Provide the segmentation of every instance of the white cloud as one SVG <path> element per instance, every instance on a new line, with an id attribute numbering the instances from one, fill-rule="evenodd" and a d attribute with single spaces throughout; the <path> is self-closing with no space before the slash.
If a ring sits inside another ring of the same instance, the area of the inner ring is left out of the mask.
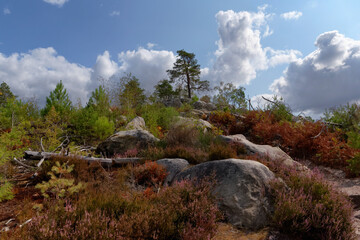
<path id="1" fill-rule="evenodd" d="M 120 11 L 114 11 L 109 14 L 111 16 L 119 16 L 120 15 Z"/>
<path id="2" fill-rule="evenodd" d="M 284 76 L 274 81 L 270 88 L 274 93 L 283 96 L 286 102 L 290 104 L 295 111 L 310 111 L 314 113 L 318 113 L 324 111 L 324 109 L 360 99 L 360 41 L 348 38 L 336 31 L 331 31 L 319 35 L 315 42 L 316 50 L 305 57 L 290 63 L 288 67 L 284 72 Z"/>
<path id="3" fill-rule="evenodd" d="M 109 52 L 105 50 L 104 54 L 98 56 L 94 66 L 91 78 L 92 80 L 90 89 L 95 89 L 98 83 L 98 78 L 111 79 L 115 81 L 126 73 L 130 73 L 139 79 L 140 84 L 146 91 L 153 92 L 155 86 L 161 79 L 168 78 L 166 70 L 173 68 L 173 64 L 176 60 L 176 57 L 172 51 L 157 51 L 140 47 L 137 50 L 122 52 L 118 54 L 118 62 L 112 61 Z"/>
<path id="4" fill-rule="evenodd" d="M 260 94 L 255 96 L 254 96 L 249 100 L 251 100 L 251 104 L 254 109 L 259 109 L 257 108 L 264 109 L 270 103 L 263 98 L 264 96 L 267 99 L 272 100 L 274 95 L 270 94 Z"/>
<path id="5" fill-rule="evenodd" d="M 299 19 L 302 15 L 302 12 L 296 11 L 289 11 L 291 12 L 287 12 L 280 15 L 283 19 L 288 20 L 295 20 Z"/>
<path id="6" fill-rule="evenodd" d="M 293 50 L 274 50 L 268 47 L 264 49 L 261 44 L 261 37 L 269 36 L 273 33 L 270 29 L 268 22 L 273 15 L 264 13 L 266 6 L 260 7 L 257 13 L 244 11 L 240 12 L 235 12 L 231 10 L 227 11 L 221 11 L 216 14 L 216 18 L 218 25 L 218 31 L 220 38 L 217 43 L 218 47 L 215 53 L 216 58 L 213 66 L 205 77 L 210 80 L 215 85 L 221 81 L 230 82 L 237 86 L 250 83 L 256 77 L 257 71 L 265 70 L 276 65 L 286 63 L 297 58 L 300 52 Z"/>
<path id="7" fill-rule="evenodd" d="M 42 0 L 45 2 L 53 5 L 57 5 L 58 7 L 62 7 L 65 3 L 69 1 L 70 0 Z"/>
<path id="8" fill-rule="evenodd" d="M 161 80 L 168 77 L 166 71 L 167 70 L 172 68 L 173 64 L 176 60 L 176 57 L 173 52 L 169 51 L 161 50 L 163 51 L 151 50 L 145 49 L 140 47 L 137 50 L 122 52 L 118 55 L 119 61 L 122 64 L 119 68 L 119 73 L 125 73 L 123 72 L 131 73 L 139 79 L 142 87 L 146 90 L 151 92 L 154 90 L 154 86 Z"/>
<path id="9" fill-rule="evenodd" d="M 301 57 L 302 53 L 300 51 L 296 50 L 274 50 L 271 48 L 265 48 L 265 50 L 268 56 L 268 65 L 271 67 L 277 66 L 278 65 L 288 63 L 297 60 L 300 55 Z"/>
<path id="10" fill-rule="evenodd" d="M 112 61 L 110 55 L 108 51 L 105 51 L 103 54 L 98 56 L 95 64 L 93 68 L 92 78 L 96 80 L 99 76 L 100 77 L 107 79 L 114 75 L 118 70 L 118 66 L 116 62 Z"/>
<path id="11" fill-rule="evenodd" d="M 119 68 L 117 63 L 111 60 L 111 57 L 108 51 L 105 51 L 102 55 L 98 55 L 96 62 L 92 69 L 93 69 L 92 73 L 91 74 L 91 80 L 88 87 L 89 89 L 94 90 L 99 84 L 99 80 L 103 79 L 106 80 L 110 79 L 112 77 L 118 72 Z"/>
<path id="12" fill-rule="evenodd" d="M 131 73 L 139 79 L 142 88 L 152 93 L 155 85 L 161 80 L 167 77 L 166 70 L 171 69 L 177 57 L 170 51 L 158 51 L 141 48 L 131 51 L 121 52 L 118 56 L 118 62 L 112 60 L 108 50 L 98 56 L 93 68 L 88 68 L 75 63 L 71 63 L 62 56 L 58 55 L 54 48 L 39 48 L 32 50 L 27 53 L 14 53 L 8 57 L 0 53 L 0 80 L 6 82 L 14 93 L 16 95 L 23 99 L 35 97 L 43 107 L 46 97 L 54 90 L 57 83 L 61 80 L 66 88 L 73 103 L 80 99 L 82 104 L 86 103 L 90 94 L 99 84 L 99 78 L 115 80 L 126 73 Z"/>
<path id="13" fill-rule="evenodd" d="M 4 8 L 3 10 L 3 14 L 6 15 L 12 14 L 11 13 L 11 12 L 9 8 Z"/>
<path id="14" fill-rule="evenodd" d="M 147 42 L 147 47 L 148 49 L 152 49 L 157 45 L 155 44 L 150 42 L 148 44 Z"/>
<path id="15" fill-rule="evenodd" d="M 29 51 L 28 53 L 15 53 L 9 56 L 6 56 L 0 53 L 0 79 L 6 82 L 14 93 L 21 98 L 30 98 L 35 96 L 39 101 L 42 106 L 50 92 L 54 90 L 57 83 L 62 80 L 64 85 L 68 92 L 71 99 L 74 103 L 80 98 L 82 103 L 86 103 L 89 91 L 87 89 L 90 79 L 91 69 L 82 66 L 77 64 L 68 62 L 63 56 L 59 56 L 53 48 L 40 48 Z"/>

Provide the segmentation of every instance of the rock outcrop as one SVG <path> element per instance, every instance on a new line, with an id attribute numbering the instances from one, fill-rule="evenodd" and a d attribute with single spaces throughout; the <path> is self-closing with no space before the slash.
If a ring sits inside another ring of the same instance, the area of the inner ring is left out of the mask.
<path id="1" fill-rule="evenodd" d="M 233 225 L 239 228 L 253 229 L 256 230 L 268 225 L 272 210 L 271 201 L 271 197 L 268 183 L 274 178 L 274 174 L 264 165 L 256 161 L 235 159 L 221 160 L 203 163 L 185 170 L 176 175 L 174 182 L 186 179 L 194 180 L 198 180 L 211 175 L 215 174 L 215 178 L 216 184 L 213 193 L 217 199 L 220 210 L 224 213 L 228 221 Z"/>
<path id="2" fill-rule="evenodd" d="M 210 123 L 206 121 L 201 119 L 197 119 L 184 117 L 179 116 L 178 118 L 177 116 L 177 120 L 174 124 L 175 128 L 177 126 L 181 126 L 197 128 L 204 132 L 210 131 L 214 128 Z"/>
<path id="3" fill-rule="evenodd" d="M 211 103 L 207 103 L 203 101 L 198 101 L 194 103 L 193 106 L 195 109 L 200 110 L 212 111 L 216 110 L 216 106 L 215 105 Z"/>
<path id="4" fill-rule="evenodd" d="M 232 143 L 236 143 L 242 145 L 246 150 L 248 155 L 249 154 L 256 154 L 262 157 L 264 157 L 268 158 L 273 161 L 277 160 L 282 162 L 286 166 L 295 168 L 297 170 L 306 172 L 310 170 L 305 166 L 295 161 L 287 154 L 278 147 L 273 147 L 269 145 L 261 145 L 255 144 L 247 140 L 245 136 L 241 134 L 236 134 L 238 135 L 232 135 L 226 136 L 220 135 L 219 138 L 227 142 Z"/>
<path id="5" fill-rule="evenodd" d="M 114 134 L 98 145 L 96 152 L 104 155 L 108 157 L 112 156 L 115 154 L 122 154 L 131 149 L 138 148 L 138 149 L 145 148 L 156 143 L 159 140 L 146 130 L 129 130 L 127 131 L 120 131 Z"/>
<path id="6" fill-rule="evenodd" d="M 145 122 L 143 118 L 139 116 L 136 117 L 127 124 L 125 128 L 127 129 L 125 130 L 144 130 L 146 129 Z"/>
<path id="7" fill-rule="evenodd" d="M 166 185 L 170 185 L 177 174 L 186 168 L 189 167 L 189 163 L 188 161 L 184 159 L 177 158 L 169 159 L 171 158 L 167 158 L 165 159 L 161 159 L 156 161 L 156 163 L 157 163 L 165 168 L 168 174 L 164 182 L 165 182 Z"/>

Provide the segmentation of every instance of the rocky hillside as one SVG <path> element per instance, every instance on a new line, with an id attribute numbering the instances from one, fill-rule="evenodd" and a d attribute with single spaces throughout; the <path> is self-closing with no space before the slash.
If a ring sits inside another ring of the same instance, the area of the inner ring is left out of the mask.
<path id="1" fill-rule="evenodd" d="M 92 147 L 71 145 L 70 140 L 62 142 L 56 151 L 27 151 L 22 159 L 16 159 L 6 168 L 14 185 L 14 198 L 0 202 L 0 221 L 1 237 L 5 239 L 219 239 L 233 239 L 234 231 L 237 238 L 251 236 L 255 239 L 355 239 L 359 237 L 356 211 L 359 207 L 359 197 L 358 178 L 359 172 L 357 156 L 359 150 L 345 138 L 341 128 L 334 128 L 323 122 L 316 122 L 303 118 L 286 120 L 278 111 L 248 111 L 241 114 L 234 114 L 227 111 L 214 111 L 214 106 L 198 101 L 193 108 L 182 110 L 169 119 L 154 118 L 137 116 L 129 121 L 125 120 L 123 126 Z M 166 123 L 155 127 L 149 121 Z"/>

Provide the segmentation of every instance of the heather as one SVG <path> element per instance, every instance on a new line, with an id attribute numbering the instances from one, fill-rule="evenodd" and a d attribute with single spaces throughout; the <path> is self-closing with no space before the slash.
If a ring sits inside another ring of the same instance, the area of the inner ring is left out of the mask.
<path id="1" fill-rule="evenodd" d="M 198 96 L 191 91 L 184 93 L 183 89 L 173 89 L 171 82 L 162 80 L 155 87 L 156 91 L 148 98 L 140 87 L 138 79 L 129 73 L 113 85 L 104 84 L 95 89 L 86 105 L 72 105 L 61 81 L 49 96 L 46 107 L 40 110 L 33 102 L 23 102 L 13 97 L 0 105 L 0 155 L 0 202 L 8 204 L 12 201 L 22 207 L 20 213 L 13 211 L 11 216 L 20 224 L 32 219 L 22 227 L 16 227 L 2 236 L 12 239 L 210 239 L 215 236 L 219 222 L 226 220 L 219 211 L 215 197 L 211 194 L 216 182 L 210 179 L 202 181 L 184 181 L 164 187 L 164 181 L 168 173 L 156 160 L 167 158 L 185 158 L 192 166 L 210 161 L 233 158 L 257 160 L 267 166 L 279 178 L 271 183 L 274 210 L 270 215 L 269 228 L 297 239 L 353 239 L 352 219 L 353 207 L 345 196 L 327 182 L 318 171 L 304 173 L 282 165 L 281 158 L 271 162 L 266 156 L 255 156 L 241 144 L 223 141 L 219 135 L 229 135 L 242 134 L 253 143 L 278 147 L 296 161 L 308 160 L 314 164 L 344 171 L 348 177 L 356 178 L 360 176 L 359 109 L 356 105 L 349 105 L 329 110 L 321 120 L 315 121 L 308 117 L 294 116 L 287 105 L 275 97 L 264 109 L 248 110 L 243 89 L 227 84 L 220 84 L 214 97 L 203 96 L 204 102 L 198 102 Z M 127 130 L 127 125 L 135 116 L 142 116 L 146 124 L 143 128 L 159 140 L 145 148 L 136 145 L 110 156 L 96 150 L 96 146 L 114 133 Z M 59 153 L 37 166 L 40 161 L 21 161 L 29 166 L 19 168 L 17 160 L 22 158 L 23 152 L 30 148 L 38 152 Z M 85 162 L 83 157 L 105 157 L 113 158 L 107 166 L 97 161 Z M 136 158 L 140 161 L 115 166 L 111 161 L 123 158 Z M 215 111 L 194 109 L 195 104 L 213 104 Z M 21 191 L 29 191 L 25 198 L 18 199 Z M 202 125 L 199 119 L 207 120 L 211 127 Z M 173 82 L 179 81 L 174 74 Z M 191 99 L 183 98 L 190 95 Z"/>
<path id="2" fill-rule="evenodd" d="M 83 179 L 78 173 L 71 174 L 73 167 L 66 167 L 57 161 L 52 168 L 57 174 L 60 170 L 69 174 L 62 179 L 73 180 L 62 188 L 68 191 L 52 191 L 53 195 L 47 195 L 42 204 L 41 208 L 37 207 L 34 211 L 35 216 L 29 224 L 15 233 L 14 238 L 29 239 L 210 239 L 216 232 L 216 223 L 221 217 L 213 198 L 210 194 L 213 183 L 204 181 L 196 184 L 189 181 L 182 181 L 171 187 L 163 187 L 162 183 L 166 175 L 165 170 L 154 162 L 148 162 L 142 165 L 112 172 L 106 179 L 98 180 L 89 178 L 84 191 L 80 194 L 75 195 L 73 190 L 70 195 L 69 189 L 76 187 L 75 183 Z M 50 174 L 52 177 L 48 184 L 54 184 L 53 179 L 54 174 Z M 40 183 L 38 188 L 45 188 Z M 57 181 L 54 186 L 59 186 Z M 64 193 L 59 195 L 54 193 Z"/>

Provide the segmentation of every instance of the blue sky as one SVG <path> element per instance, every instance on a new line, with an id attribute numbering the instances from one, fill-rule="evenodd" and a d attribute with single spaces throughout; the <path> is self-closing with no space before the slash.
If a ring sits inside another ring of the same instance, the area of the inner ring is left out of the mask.
<path id="1" fill-rule="evenodd" d="M 311 114 L 319 113 L 332 106 L 358 101 L 360 97 L 360 14 L 360 2 L 355 0 L 341 1 L 330 0 L 282 1 L 226 0 L 222 1 L 204 0 L 189 1 L 153 0 L 0 0 L 0 81 L 5 81 L 18 96 L 26 98 L 35 96 L 41 104 L 61 78 L 74 103 L 78 97 L 85 104 L 91 91 L 97 87 L 99 77 L 115 79 L 125 72 L 131 72 L 140 79 L 142 86 L 151 93 L 155 84 L 166 76 L 166 69 L 170 69 L 175 59 L 176 51 L 182 49 L 195 54 L 203 70 L 202 78 L 209 80 L 215 87 L 220 81 L 229 82 L 246 87 L 246 93 L 255 103 L 261 94 L 267 96 L 275 94 L 282 96 L 295 111 L 304 111 Z"/>

